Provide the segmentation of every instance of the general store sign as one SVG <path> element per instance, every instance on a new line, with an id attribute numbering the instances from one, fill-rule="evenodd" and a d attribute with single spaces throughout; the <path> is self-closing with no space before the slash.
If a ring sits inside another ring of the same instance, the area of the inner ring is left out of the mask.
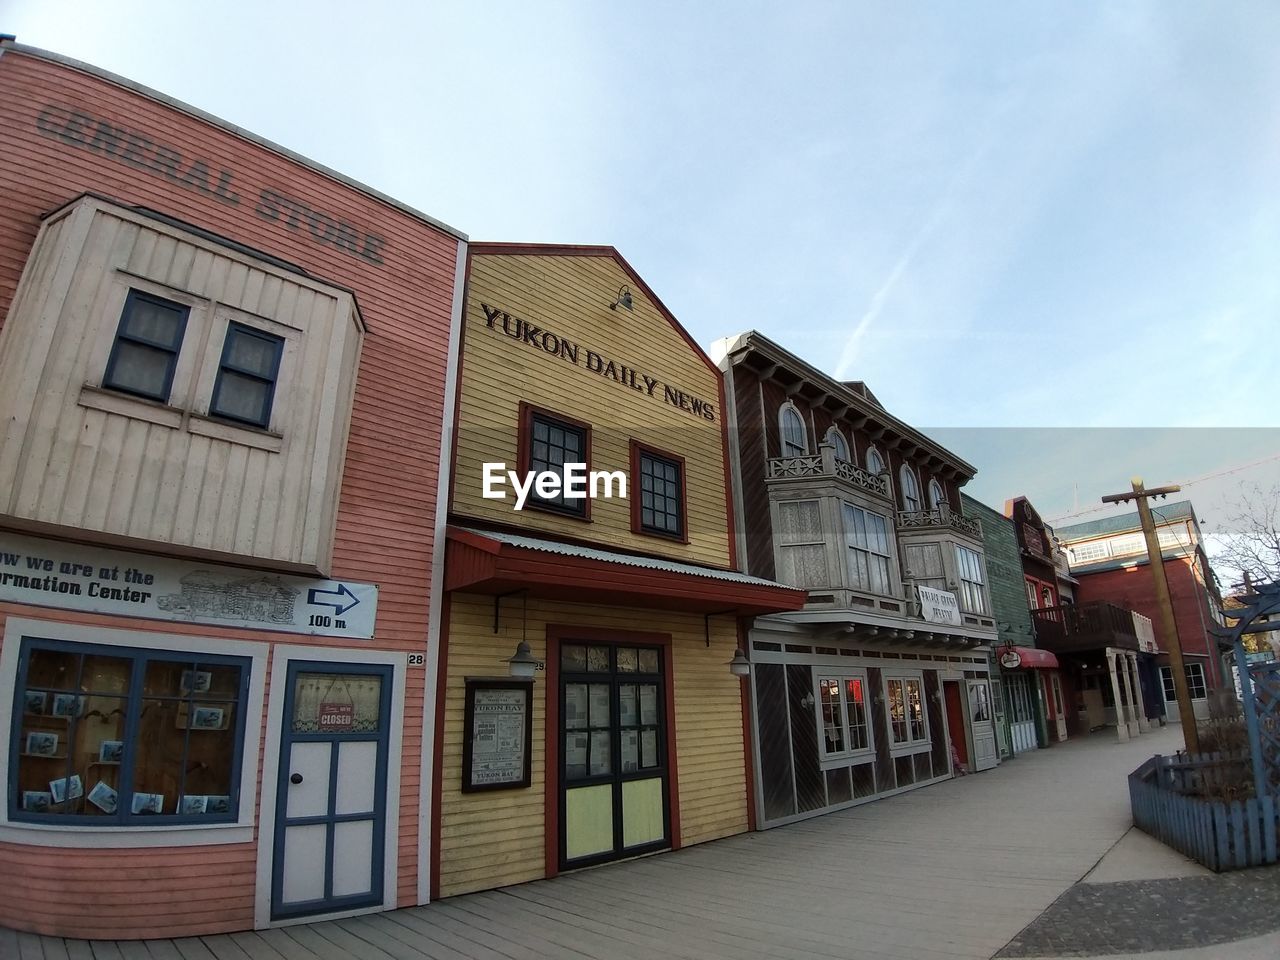
<path id="1" fill-rule="evenodd" d="M 917 586 L 921 608 L 921 615 L 926 621 L 960 626 L 962 622 L 957 599 L 954 593 L 924 586 Z"/>
<path id="2" fill-rule="evenodd" d="M 282 631 L 313 635 L 368 639 L 374 635 L 378 589 L 372 584 L 306 578 L 163 558 L 0 533 L 0 600 L 56 608 L 163 620 Z"/>

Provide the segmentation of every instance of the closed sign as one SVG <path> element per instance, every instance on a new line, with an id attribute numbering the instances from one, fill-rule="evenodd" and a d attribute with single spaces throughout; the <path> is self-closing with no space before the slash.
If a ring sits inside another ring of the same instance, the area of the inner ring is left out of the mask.
<path id="1" fill-rule="evenodd" d="M 354 721 L 354 705 L 350 703 L 321 703 L 319 711 L 318 727 L 321 731 L 332 732 L 348 732 L 353 729 Z"/>

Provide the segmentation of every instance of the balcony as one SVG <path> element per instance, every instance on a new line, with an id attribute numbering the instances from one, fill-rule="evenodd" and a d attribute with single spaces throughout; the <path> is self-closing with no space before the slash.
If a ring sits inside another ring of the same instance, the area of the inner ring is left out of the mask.
<path id="1" fill-rule="evenodd" d="M 909 535 L 917 531 L 936 532 L 942 530 L 956 532 L 981 543 L 982 531 L 980 521 L 952 511 L 947 503 L 941 503 L 937 509 L 921 511 L 898 511 L 897 516 L 897 526 L 899 533 Z"/>
<path id="2" fill-rule="evenodd" d="M 773 458 L 768 461 L 766 481 L 811 480 L 832 480 L 841 482 L 861 491 L 867 492 L 886 500 L 890 499 L 888 473 L 874 474 L 836 456 L 834 447 L 822 444 L 818 454 L 788 457 Z"/>
<path id="3" fill-rule="evenodd" d="M 1141 649 L 1132 611 L 1106 602 L 1098 601 L 1074 605 L 1068 604 L 1031 611 L 1036 633 L 1037 646 L 1058 653 L 1071 653 L 1110 647 L 1129 650 Z"/>

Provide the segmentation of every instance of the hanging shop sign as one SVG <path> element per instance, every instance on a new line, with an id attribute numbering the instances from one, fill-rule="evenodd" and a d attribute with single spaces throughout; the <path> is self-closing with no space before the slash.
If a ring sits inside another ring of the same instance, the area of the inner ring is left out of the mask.
<path id="1" fill-rule="evenodd" d="M 318 725 L 320 730 L 326 732 L 351 732 L 354 728 L 355 709 L 353 704 L 349 702 L 321 702 L 318 712 Z"/>
<path id="2" fill-rule="evenodd" d="M 1022 658 L 1017 650 L 1010 648 L 1001 653 L 999 660 L 1000 664 L 1003 668 L 1012 670 L 1021 667 L 1022 663 Z"/>
<path id="3" fill-rule="evenodd" d="M 931 622 L 960 626 L 962 621 L 955 593 L 924 586 L 917 586 L 923 620 Z"/>
<path id="4" fill-rule="evenodd" d="M 0 533 L 0 600 L 48 607 L 162 620 L 284 631 L 312 635 L 367 639 L 373 637 L 379 589 L 373 584 L 307 578 L 218 566 Z"/>
<path id="5" fill-rule="evenodd" d="M 712 422 L 716 419 L 715 405 L 676 386 L 668 384 L 627 362 L 620 361 L 561 336 L 541 326 L 511 315 L 503 310 L 480 303 L 486 319 L 486 327 L 530 348 L 585 370 L 620 386 L 682 410 L 693 416 Z"/>
<path id="6" fill-rule="evenodd" d="M 466 682 L 462 792 L 473 792 L 498 789 L 528 787 L 530 783 L 532 736 L 532 680 L 488 680 L 468 678 Z"/>

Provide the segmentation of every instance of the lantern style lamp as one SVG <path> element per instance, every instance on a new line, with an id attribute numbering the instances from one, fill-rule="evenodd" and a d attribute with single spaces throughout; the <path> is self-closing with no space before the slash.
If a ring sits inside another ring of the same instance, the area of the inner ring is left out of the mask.
<path id="1" fill-rule="evenodd" d="M 731 673 L 736 676 L 741 677 L 746 677 L 750 675 L 751 671 L 751 664 L 740 647 L 735 650 L 733 658 L 728 664 Z"/>
<path id="2" fill-rule="evenodd" d="M 534 676 L 541 662 L 532 656 L 530 645 L 523 639 L 519 644 L 514 655 L 506 660 L 511 678 L 528 679 Z"/>

